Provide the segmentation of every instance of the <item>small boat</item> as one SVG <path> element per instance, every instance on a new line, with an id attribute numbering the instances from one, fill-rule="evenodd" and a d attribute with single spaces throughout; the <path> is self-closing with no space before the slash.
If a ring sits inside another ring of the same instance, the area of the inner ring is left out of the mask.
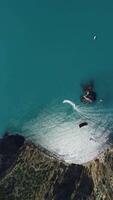
<path id="1" fill-rule="evenodd" d="M 96 40 L 97 38 L 96 34 L 95 36 L 94 34 L 93 40 Z"/>
<path id="2" fill-rule="evenodd" d="M 83 122 L 79 124 L 79 128 L 81 128 L 88 125 L 88 123 L 87 122 Z"/>

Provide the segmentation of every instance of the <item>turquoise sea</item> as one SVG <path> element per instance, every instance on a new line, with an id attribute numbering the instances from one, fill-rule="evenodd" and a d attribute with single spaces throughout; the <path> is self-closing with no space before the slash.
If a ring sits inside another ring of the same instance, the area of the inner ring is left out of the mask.
<path id="1" fill-rule="evenodd" d="M 50 149 L 52 143 L 57 146 L 53 150 L 61 155 L 65 154 L 65 156 L 70 153 L 56 145 L 62 140 L 61 146 L 67 146 L 69 139 L 74 137 L 73 130 L 80 131 L 74 126 L 78 120 L 82 120 L 78 114 L 68 105 L 63 105 L 62 102 L 64 99 L 68 99 L 76 103 L 84 113 L 84 119 L 87 114 L 91 122 L 97 121 L 87 131 L 94 135 L 94 125 L 98 130 L 98 126 L 104 121 L 102 125 L 102 130 L 97 131 L 97 136 L 103 134 L 109 130 L 108 135 L 112 133 L 113 93 L 113 0 L 103 0 L 97 1 L 85 0 L 87 1 L 75 0 L 68 1 L 60 0 L 55 1 L 49 0 L 44 0 L 40 1 L 34 0 L 30 1 L 22 0 L 18 1 L 10 0 L 0 1 L 0 95 L 0 131 L 2 136 L 5 130 L 20 132 L 28 136 L 35 135 L 34 139 L 46 147 Z M 98 95 L 98 99 L 96 104 L 89 107 L 80 103 L 81 88 L 81 84 L 91 80 L 94 81 L 96 91 Z M 94 138 L 96 145 L 99 150 L 98 141 Z M 71 149 L 71 141 L 68 149 Z M 100 99 L 104 100 L 100 104 Z M 63 138 L 67 138 L 66 143 Z M 80 137 L 80 141 L 85 139 Z M 96 34 L 96 40 L 93 39 Z M 66 132 L 67 128 L 70 130 Z M 58 135 L 55 135 L 57 131 Z"/>

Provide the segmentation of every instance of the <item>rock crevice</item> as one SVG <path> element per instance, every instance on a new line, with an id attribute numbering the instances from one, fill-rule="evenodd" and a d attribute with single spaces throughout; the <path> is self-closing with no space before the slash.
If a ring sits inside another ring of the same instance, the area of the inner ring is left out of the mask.
<path id="1" fill-rule="evenodd" d="M 7 141 L 3 138 L 0 142 L 0 157 L 2 158 L 0 162 L 0 200 L 113 200 L 113 149 L 112 147 L 105 151 L 101 156 L 85 165 L 68 164 L 51 155 L 52 154 L 40 147 L 37 147 L 33 144 L 26 142 L 22 136 L 7 136 Z M 11 144 L 11 150 L 9 147 L 5 149 L 5 144 Z M 21 143 L 16 141 L 17 137 Z M 13 140 L 14 141 L 9 143 L 7 142 Z M 13 145 L 16 146 L 14 149 Z"/>

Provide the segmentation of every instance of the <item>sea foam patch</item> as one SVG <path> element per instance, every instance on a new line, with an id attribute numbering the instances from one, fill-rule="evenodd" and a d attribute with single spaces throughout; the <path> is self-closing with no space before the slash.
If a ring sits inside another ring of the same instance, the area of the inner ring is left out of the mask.
<path id="1" fill-rule="evenodd" d="M 55 106 L 49 106 L 49 108 L 44 109 L 40 115 L 36 118 L 29 122 L 23 125 L 23 130 L 24 134 L 31 135 L 31 139 L 37 144 L 41 145 L 50 151 L 58 155 L 62 159 L 69 163 L 74 163 L 81 164 L 89 161 L 95 158 L 107 145 L 108 137 L 109 139 L 110 130 L 108 127 L 108 122 L 111 117 L 108 111 L 102 120 L 103 110 L 104 109 L 100 109 L 100 112 L 92 108 L 88 108 L 76 106 L 73 102 L 65 100 L 67 101 L 63 101 L 64 104 Z M 87 121 L 88 125 L 81 128 L 79 128 L 79 123 Z M 66 106 L 65 103 L 70 104 Z"/>

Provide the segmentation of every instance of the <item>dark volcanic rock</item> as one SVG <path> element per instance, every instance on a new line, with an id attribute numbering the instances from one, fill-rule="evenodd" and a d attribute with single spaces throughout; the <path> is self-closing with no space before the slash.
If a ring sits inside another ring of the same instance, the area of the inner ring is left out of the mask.
<path id="1" fill-rule="evenodd" d="M 8 155 L 4 148 L 3 152 L 2 157 L 6 156 L 5 161 L 10 163 L 5 170 L 0 180 L 0 200 L 113 200 L 113 150 L 112 148 L 108 150 L 98 158 L 88 163 L 85 166 L 81 165 L 72 164 L 68 165 L 63 161 L 59 160 L 51 155 L 49 152 L 38 146 L 37 148 L 35 145 L 26 143 L 20 148 L 20 147 L 24 141 L 19 138 L 19 141 L 23 141 L 19 143 L 18 147 L 19 151 L 18 152 L 16 147 L 14 153 L 13 161 L 10 162 L 11 157 L 5 155 Z M 16 139 L 11 139 L 11 145 Z M 13 152 L 11 148 L 10 152 Z M 3 166 L 1 170 L 4 170 Z M 7 144 L 4 142 L 5 146 Z"/>
<path id="2" fill-rule="evenodd" d="M 88 125 L 88 123 L 87 122 L 83 122 L 79 124 L 80 129 L 81 128 Z"/>
<path id="3" fill-rule="evenodd" d="M 17 134 L 15 135 L 11 135 L 5 134 L 3 138 L 1 139 L 0 140 L 0 154 L 13 154 L 17 152 L 19 148 L 23 145 L 25 140 L 23 136 Z"/>
<path id="4" fill-rule="evenodd" d="M 68 165 L 64 162 L 59 160 L 56 158 L 49 155 L 42 149 L 38 148 L 31 144 L 25 144 L 16 158 L 15 165 L 8 171 L 8 175 L 0 182 L 0 190 L 4 197 L 8 198 L 12 197 L 12 200 L 17 200 L 15 199 L 22 200 L 72 200 L 77 199 L 77 200 L 81 199 L 88 200 L 93 193 L 93 181 L 89 173 L 88 175 L 86 168 L 81 165 L 76 165 L 74 164 Z"/>
<path id="5" fill-rule="evenodd" d="M 81 101 L 81 102 L 86 103 L 92 103 L 96 101 L 97 97 L 97 95 L 95 91 L 94 84 L 92 81 L 90 83 L 83 85 L 82 84 L 83 95 L 80 97 Z"/>
<path id="6" fill-rule="evenodd" d="M 0 140 L 0 176 L 4 174 L 4 173 L 12 164 L 15 160 L 16 154 L 21 146 L 23 145 L 25 140 L 24 137 L 17 134 L 15 135 L 11 135 L 5 134 L 3 138 L 1 139 Z"/>
<path id="7" fill-rule="evenodd" d="M 59 180 L 55 183 L 54 188 L 53 195 L 54 195 L 56 200 L 63 199 L 61 200 L 70 199 L 71 195 L 74 191 L 76 182 L 78 182 L 80 178 L 82 170 L 82 166 L 76 167 L 74 166 L 76 165 L 70 165 L 66 172 L 65 173 L 63 177 L 63 181 L 62 179 L 59 183 Z"/>

